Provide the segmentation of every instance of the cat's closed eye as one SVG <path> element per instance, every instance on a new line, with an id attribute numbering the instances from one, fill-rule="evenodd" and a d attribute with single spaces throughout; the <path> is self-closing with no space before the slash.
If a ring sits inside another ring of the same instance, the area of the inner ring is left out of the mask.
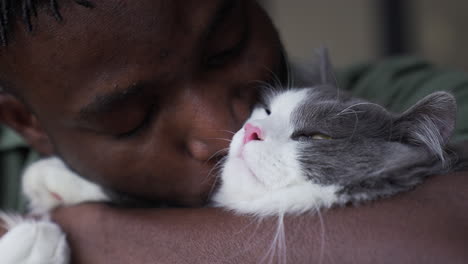
<path id="1" fill-rule="evenodd" d="M 264 108 L 266 114 L 269 115 L 271 114 L 271 110 L 267 108 Z"/>
<path id="2" fill-rule="evenodd" d="M 328 140 L 333 139 L 330 136 L 322 134 L 313 134 L 315 135 L 311 135 L 310 138 L 314 140 Z"/>
<path id="3" fill-rule="evenodd" d="M 294 135 L 291 137 L 295 140 L 300 141 L 321 140 L 331 140 L 332 138 L 331 136 L 321 133 L 302 133 Z"/>

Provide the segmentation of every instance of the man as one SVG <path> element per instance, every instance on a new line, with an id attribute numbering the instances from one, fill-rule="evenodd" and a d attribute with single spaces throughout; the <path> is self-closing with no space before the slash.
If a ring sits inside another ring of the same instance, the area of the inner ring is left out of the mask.
<path id="1" fill-rule="evenodd" d="M 275 219 L 267 219 L 260 225 L 252 224 L 255 219 L 231 214 L 217 209 L 197 208 L 205 203 L 213 187 L 214 177 L 209 173 L 219 158 L 219 151 L 228 145 L 218 138 L 230 138 L 230 132 L 239 129 L 257 98 L 256 84 L 260 81 L 269 81 L 285 72 L 281 44 L 269 18 L 255 1 L 208 0 L 204 1 L 120 0 L 83 1 L 63 1 L 37 2 L 37 18 L 29 15 L 34 13 L 29 1 L 12 1 L 17 10 L 2 17 L 5 46 L 0 49 L 0 82 L 6 92 L 0 96 L 1 121 L 15 130 L 36 150 L 44 155 L 59 155 L 77 172 L 124 195 L 151 202 L 163 201 L 173 206 L 195 208 L 165 209 L 120 209 L 101 204 L 85 205 L 57 210 L 55 218 L 69 235 L 75 263 L 256 263 L 268 252 L 276 225 Z M 413 192 L 368 206 L 332 210 L 325 215 L 323 224 L 313 215 L 286 218 L 288 263 L 337 262 L 373 263 L 385 261 L 402 263 L 429 262 L 463 262 L 468 258 L 464 249 L 468 216 L 464 187 L 468 187 L 468 181 L 459 174 L 434 178 Z M 20 19 L 22 13 L 27 26 L 30 22 L 33 30 L 29 32 Z"/>

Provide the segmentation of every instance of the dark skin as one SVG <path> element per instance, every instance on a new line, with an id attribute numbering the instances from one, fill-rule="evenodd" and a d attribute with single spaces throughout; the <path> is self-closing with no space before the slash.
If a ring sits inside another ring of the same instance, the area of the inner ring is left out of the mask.
<path id="1" fill-rule="evenodd" d="M 287 256 L 288 263 L 318 263 L 322 254 L 322 263 L 408 263 L 467 263 L 468 253 L 466 249 L 468 233 L 468 219 L 466 202 L 468 193 L 464 190 L 468 189 L 467 172 L 434 177 L 415 190 L 395 197 L 359 207 L 336 208 L 322 214 L 324 225 L 324 240 L 322 240 L 322 226 L 317 216 L 307 215 L 286 218 Z M 255 219 L 230 214 L 221 210 L 207 208 L 203 209 L 123 210 L 100 205 L 84 205 L 71 208 L 65 208 L 58 211 L 55 217 L 71 235 L 70 240 L 76 263 L 253 263 L 257 263 L 266 254 L 271 243 L 276 225 L 276 219 L 267 219 L 258 226 Z M 73 213 L 84 215 L 78 221 Z"/>
<path id="2" fill-rule="evenodd" d="M 104 0 L 91 11 L 73 4 L 62 5 L 61 11 L 65 21 L 57 24 L 52 17 L 41 13 L 38 19 L 39 28 L 31 36 L 19 24 L 9 47 L 0 51 L 0 79 L 16 91 L 18 96 L 0 95 L 1 121 L 19 132 L 37 150 L 45 155 L 60 155 L 74 170 L 99 183 L 119 191 L 151 201 L 163 201 L 187 207 L 198 207 L 207 200 L 215 181 L 213 176 L 207 176 L 217 161 L 217 152 L 228 145 L 229 132 L 240 128 L 256 99 L 258 81 L 269 81 L 272 72 L 279 74 L 281 67 L 281 48 L 277 34 L 264 12 L 252 1 L 236 1 L 232 8 L 226 7 L 221 21 L 214 19 L 224 3 L 219 0 L 195 1 L 130 1 Z M 251 263 L 255 263 L 265 255 L 276 225 L 275 219 L 267 219 L 258 228 L 251 217 L 233 215 L 218 209 L 207 208 L 179 209 L 121 209 L 101 204 L 86 204 L 58 210 L 54 216 L 67 233 L 72 247 L 74 263 Z M 465 251 L 468 214 L 467 196 L 468 180 L 460 173 L 434 178 L 413 192 L 362 207 L 334 209 L 324 214 L 326 240 L 323 263 L 336 262 L 376 263 L 376 259 L 391 259 L 391 263 L 441 262 L 462 263 L 468 259 Z M 286 218 L 289 263 L 307 263 L 320 257 L 320 223 L 314 214 Z"/>
<path id="3" fill-rule="evenodd" d="M 237 131 L 245 120 L 256 98 L 258 80 L 267 80 L 280 64 L 280 43 L 265 14 L 254 15 L 260 8 L 250 2 L 239 1 L 230 8 L 223 1 L 189 2 L 143 1 L 136 6 L 125 1 L 104 1 L 91 11 L 80 6 L 71 4 L 62 8 L 61 12 L 66 21 L 62 24 L 56 23 L 53 17 L 45 15 L 39 17 L 38 24 L 51 26 L 37 31 L 33 36 L 19 29 L 11 45 L 2 52 L 0 59 L 6 63 L 0 70 L 21 94 L 28 107 L 33 110 L 38 134 L 42 134 L 42 142 L 38 143 L 35 137 L 28 141 L 34 146 L 39 145 L 41 153 L 59 155 L 77 172 L 113 189 L 153 200 L 163 200 L 185 205 L 200 205 L 205 201 L 215 178 L 207 176 L 217 160 L 216 152 L 228 146 L 229 131 Z M 124 8 L 125 13 L 117 16 L 115 8 Z M 125 170 L 115 164 L 127 164 Z M 215 19 L 222 14 L 223 20 Z"/>

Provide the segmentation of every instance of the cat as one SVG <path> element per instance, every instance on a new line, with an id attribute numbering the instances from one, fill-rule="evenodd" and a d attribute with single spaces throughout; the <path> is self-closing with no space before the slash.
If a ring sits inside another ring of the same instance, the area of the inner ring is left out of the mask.
<path id="1" fill-rule="evenodd" d="M 428 175 L 447 172 L 455 158 L 444 152 L 444 148 L 454 128 L 456 108 L 454 97 L 445 92 L 436 92 L 424 98 L 401 115 L 392 114 L 381 106 L 355 98 L 328 87 L 317 87 L 285 91 L 270 96 L 265 106 L 256 108 L 243 128 L 235 134 L 232 140 L 227 158 L 224 164 L 219 190 L 214 194 L 213 201 L 218 206 L 228 208 L 237 212 L 261 216 L 276 215 L 286 213 L 302 213 L 306 211 L 351 203 L 356 204 L 366 201 L 389 196 L 408 190 L 424 180 Z"/>
<path id="2" fill-rule="evenodd" d="M 256 107 L 242 129 L 234 135 L 223 167 L 220 186 L 213 198 L 214 205 L 242 213 L 263 216 L 297 213 L 351 203 L 358 204 L 362 202 L 390 196 L 411 189 L 430 175 L 448 172 L 458 162 L 456 153 L 444 152 L 455 127 L 457 109 L 455 98 L 447 92 L 435 92 L 422 99 L 402 114 L 395 114 L 377 104 L 355 97 L 339 89 L 326 49 L 318 51 L 319 62 L 315 64 L 317 68 L 311 74 L 296 70 L 301 76 L 302 83 L 318 83 L 312 87 L 273 90 L 265 94 L 263 102 Z"/>
<path id="3" fill-rule="evenodd" d="M 303 88 L 274 89 L 265 95 L 243 127 L 234 135 L 219 178 L 220 184 L 212 198 L 212 206 L 221 207 L 236 213 L 254 215 L 259 217 L 282 216 L 287 213 L 298 214 L 351 203 L 355 204 L 388 196 L 411 189 L 431 175 L 447 172 L 454 158 L 444 151 L 455 126 L 456 104 L 454 97 L 446 92 L 436 92 L 424 98 L 401 114 L 391 113 L 381 106 L 352 96 L 339 89 L 334 77 L 327 54 L 322 52 L 319 66 L 314 72 L 315 85 Z M 5 214 L 0 215 L 9 230 L 0 240 L 0 263 L 28 264 L 35 263 L 65 264 L 69 262 L 69 252 L 64 234 L 59 227 L 47 219 L 47 212 L 58 206 L 75 204 L 86 201 L 112 201 L 111 197 L 100 187 L 76 175 L 58 157 L 37 161 L 25 171 L 23 178 L 23 191 L 29 200 L 32 214 L 43 216 L 41 220 L 29 220 Z"/>

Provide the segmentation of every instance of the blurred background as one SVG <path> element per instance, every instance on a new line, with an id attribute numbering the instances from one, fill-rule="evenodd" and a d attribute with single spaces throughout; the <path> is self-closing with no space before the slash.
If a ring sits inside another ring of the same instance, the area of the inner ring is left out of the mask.
<path id="1" fill-rule="evenodd" d="M 370 61 L 388 56 L 403 54 L 413 54 L 423 57 L 436 64 L 461 69 L 468 72 L 468 0 L 354 0 L 350 1 L 338 0 L 260 0 L 272 17 L 282 36 L 283 41 L 290 56 L 294 58 L 307 58 L 312 56 L 313 49 L 322 45 L 329 47 L 335 66 L 343 66 L 359 62 Z"/>

